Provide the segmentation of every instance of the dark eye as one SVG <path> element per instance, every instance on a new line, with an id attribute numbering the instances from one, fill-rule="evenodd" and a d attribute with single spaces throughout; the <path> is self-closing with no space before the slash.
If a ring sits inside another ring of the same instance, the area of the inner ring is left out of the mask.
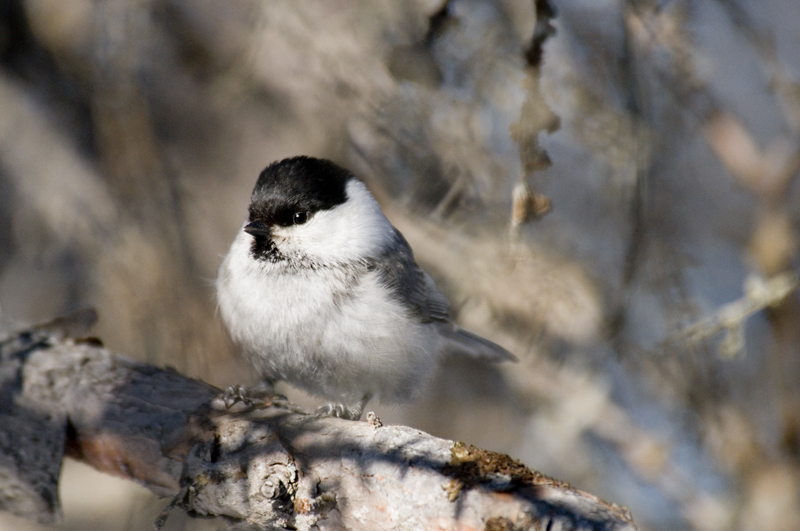
<path id="1" fill-rule="evenodd" d="M 294 212 L 292 220 L 294 224 L 299 225 L 306 223 L 310 217 L 310 212 Z"/>

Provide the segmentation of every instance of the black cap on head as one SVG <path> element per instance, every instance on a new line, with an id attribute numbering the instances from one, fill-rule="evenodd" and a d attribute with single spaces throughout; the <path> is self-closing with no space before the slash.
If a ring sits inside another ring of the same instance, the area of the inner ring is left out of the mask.
<path id="1" fill-rule="evenodd" d="M 251 197 L 250 212 L 250 221 L 258 219 L 270 224 L 284 218 L 287 214 L 295 212 L 307 212 L 312 213 L 322 210 L 328 210 L 345 202 L 347 198 L 346 191 L 347 182 L 354 177 L 351 172 L 330 161 L 306 156 L 299 156 L 275 162 L 262 171 L 255 186 Z"/>

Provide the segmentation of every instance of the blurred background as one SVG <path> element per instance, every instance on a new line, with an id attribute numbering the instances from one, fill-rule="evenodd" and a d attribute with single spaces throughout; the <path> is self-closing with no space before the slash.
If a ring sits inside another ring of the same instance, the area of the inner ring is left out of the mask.
<path id="1" fill-rule="evenodd" d="M 300 154 L 329 157 L 362 176 L 451 301 L 460 323 L 516 352 L 521 362 L 495 367 L 455 360 L 445 362 L 427 396 L 403 408 L 370 404 L 385 423 L 400 423 L 511 455 L 533 468 L 631 509 L 642 530 L 799 530 L 800 526 L 800 303 L 797 288 L 800 205 L 800 4 L 795 0 L 350 0 L 226 0 L 0 0 L 0 322 L 6 332 L 93 304 L 102 318 L 96 333 L 112 350 L 221 385 L 254 382 L 236 358 L 215 314 L 213 283 L 218 265 L 244 219 L 250 192 L 260 170 L 273 160 Z M 63 472 L 64 529 L 147 530 L 165 504 L 138 487 L 68 461 Z M 216 529 L 224 522 L 193 521 L 174 513 L 166 529 Z M 0 514 L 0 529 L 35 530 L 35 525 Z M 319 401 L 284 389 L 294 399 L 311 406 Z"/>

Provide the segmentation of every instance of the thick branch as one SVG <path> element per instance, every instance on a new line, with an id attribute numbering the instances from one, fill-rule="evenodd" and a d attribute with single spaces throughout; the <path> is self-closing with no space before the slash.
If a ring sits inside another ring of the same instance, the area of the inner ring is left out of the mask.
<path id="1" fill-rule="evenodd" d="M 403 426 L 381 426 L 378 420 L 362 422 L 318 418 L 276 405 L 237 413 L 210 406 L 218 390 L 204 383 L 112 354 L 93 341 L 71 341 L 40 329 L 22 333 L 0 344 L 0 508 L 43 521 L 53 521 L 58 518 L 57 481 L 63 450 L 103 471 L 134 480 L 195 515 L 224 515 L 251 529 L 384 529 L 395 528 L 442 529 L 577 529 L 632 530 L 636 528 L 625 510 L 531 471 L 509 457 L 441 439 Z"/>

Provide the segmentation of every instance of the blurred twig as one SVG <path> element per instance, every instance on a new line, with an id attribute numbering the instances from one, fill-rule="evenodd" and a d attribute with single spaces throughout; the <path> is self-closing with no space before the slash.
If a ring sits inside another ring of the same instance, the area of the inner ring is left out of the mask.
<path id="1" fill-rule="evenodd" d="M 777 306 L 791 293 L 800 286 L 800 275 L 789 273 L 783 273 L 766 280 L 754 275 L 749 276 L 745 281 L 744 290 L 744 297 L 721 307 L 711 316 L 704 319 L 685 328 L 666 340 L 665 345 L 686 344 L 699 344 L 721 333 L 726 333 L 720 347 L 720 355 L 725 358 L 732 358 L 744 349 L 744 324 L 749 317 L 764 309 Z"/>

